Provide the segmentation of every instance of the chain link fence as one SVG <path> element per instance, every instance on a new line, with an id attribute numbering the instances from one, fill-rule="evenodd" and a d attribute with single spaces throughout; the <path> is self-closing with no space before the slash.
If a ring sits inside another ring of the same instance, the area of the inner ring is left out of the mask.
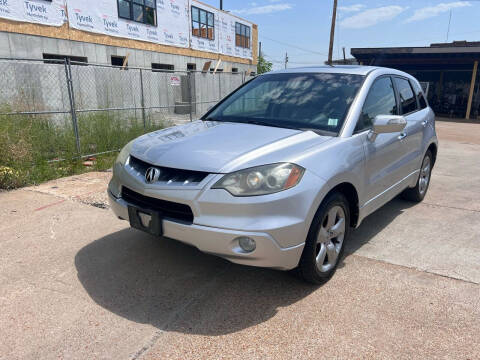
<path id="1" fill-rule="evenodd" d="M 155 69 L 123 67 L 85 63 L 75 63 L 68 60 L 41 60 L 0 58 L 0 150 L 3 156 L 0 166 L 14 166 L 18 161 L 34 165 L 40 162 L 59 162 L 65 159 L 84 158 L 115 152 L 131 139 L 144 133 L 167 126 L 195 120 L 221 99 L 252 77 L 248 74 L 242 73 L 182 71 L 160 71 Z"/>

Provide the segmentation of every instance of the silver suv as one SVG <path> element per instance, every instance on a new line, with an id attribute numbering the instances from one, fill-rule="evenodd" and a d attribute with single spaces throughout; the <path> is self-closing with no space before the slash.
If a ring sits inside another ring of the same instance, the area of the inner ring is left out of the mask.
<path id="1" fill-rule="evenodd" d="M 364 218 L 399 194 L 412 201 L 421 201 L 427 192 L 438 146 L 433 113 L 417 80 L 404 72 L 386 68 L 358 66 L 336 66 L 293 69 L 268 73 L 257 77 L 242 86 L 221 101 L 198 121 L 143 135 L 126 145 L 117 158 L 108 191 L 112 209 L 119 218 L 129 220 L 131 226 L 157 236 L 164 236 L 190 244 L 207 253 L 218 255 L 235 263 L 286 270 L 297 268 L 306 281 L 317 283 L 327 280 L 335 271 L 351 228 L 359 226 Z"/>

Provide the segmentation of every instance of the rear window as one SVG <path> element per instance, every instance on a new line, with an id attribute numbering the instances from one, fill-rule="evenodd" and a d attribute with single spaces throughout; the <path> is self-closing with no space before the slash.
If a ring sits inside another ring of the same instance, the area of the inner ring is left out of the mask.
<path id="1" fill-rule="evenodd" d="M 394 79 L 400 99 L 400 104 L 401 114 L 407 114 L 413 112 L 417 110 L 417 102 L 416 97 L 412 89 L 408 80 L 401 78 L 394 77 Z"/>
<path id="2" fill-rule="evenodd" d="M 261 75 L 242 87 L 221 103 L 211 112 L 207 114 L 205 118 L 221 121 L 255 123 L 264 125 L 308 130 L 316 130 L 336 134 L 340 131 L 350 106 L 363 82 L 364 77 L 360 75 L 320 73 L 285 73 Z"/>
<path id="3" fill-rule="evenodd" d="M 427 107 L 427 103 L 422 89 L 421 89 L 420 85 L 415 82 L 416 81 L 412 81 L 410 82 L 417 96 L 419 102 L 420 108 L 421 109 L 423 109 Z"/>

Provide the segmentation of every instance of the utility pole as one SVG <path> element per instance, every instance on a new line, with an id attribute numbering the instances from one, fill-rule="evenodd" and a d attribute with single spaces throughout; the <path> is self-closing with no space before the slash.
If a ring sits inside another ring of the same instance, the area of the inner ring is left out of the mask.
<path id="1" fill-rule="evenodd" d="M 220 10 L 223 10 L 223 0 L 220 0 Z"/>
<path id="2" fill-rule="evenodd" d="M 286 51 L 285 58 L 285 69 L 287 69 L 288 59 L 288 55 Z"/>
<path id="3" fill-rule="evenodd" d="M 259 42 L 259 57 L 262 57 L 262 44 L 263 43 Z"/>
<path id="4" fill-rule="evenodd" d="M 327 62 L 330 66 L 332 63 L 332 58 L 334 39 L 335 26 L 336 16 L 337 4 L 337 0 L 334 0 L 333 7 L 332 21 L 331 23 L 330 42 L 329 47 L 328 62 Z"/>
<path id="5" fill-rule="evenodd" d="M 342 47 L 343 52 L 343 56 L 344 64 L 346 63 L 346 60 L 345 47 Z"/>

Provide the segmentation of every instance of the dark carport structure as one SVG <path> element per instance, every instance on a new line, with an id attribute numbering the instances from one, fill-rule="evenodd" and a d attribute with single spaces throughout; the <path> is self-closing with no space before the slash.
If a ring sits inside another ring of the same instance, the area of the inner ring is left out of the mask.
<path id="1" fill-rule="evenodd" d="M 351 54 L 362 64 L 389 67 L 404 71 L 416 77 L 420 82 L 424 82 L 424 87 L 428 86 L 428 100 L 437 115 L 443 116 L 476 119 L 480 119 L 480 93 L 479 89 L 480 83 L 479 74 L 477 70 L 480 57 L 480 42 L 455 41 L 451 43 L 432 44 L 428 47 L 403 47 L 381 48 L 351 48 Z"/>

